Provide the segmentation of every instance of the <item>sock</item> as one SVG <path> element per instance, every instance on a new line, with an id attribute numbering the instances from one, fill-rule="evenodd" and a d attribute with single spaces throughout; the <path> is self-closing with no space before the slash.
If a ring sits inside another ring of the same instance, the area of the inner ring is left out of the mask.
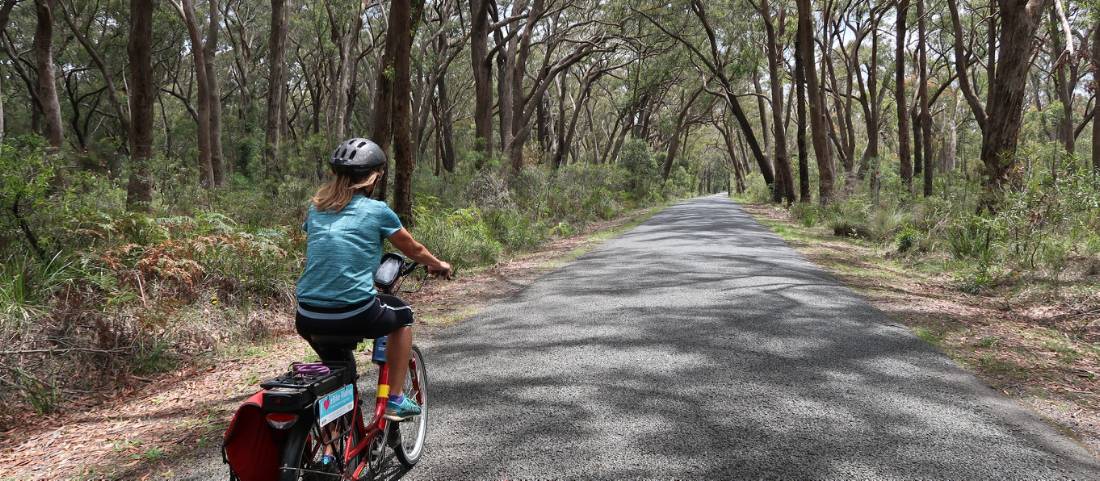
<path id="1" fill-rule="evenodd" d="M 392 403 L 400 405 L 402 403 L 403 403 L 405 398 L 403 394 L 398 394 L 394 395 L 390 395 L 388 399 L 389 402 Z"/>

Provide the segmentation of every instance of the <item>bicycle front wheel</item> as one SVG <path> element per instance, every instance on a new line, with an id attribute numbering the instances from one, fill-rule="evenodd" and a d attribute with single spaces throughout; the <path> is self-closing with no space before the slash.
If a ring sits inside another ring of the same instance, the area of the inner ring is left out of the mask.
<path id="1" fill-rule="evenodd" d="M 428 380 L 426 368 L 422 354 L 419 348 L 413 345 L 410 354 L 408 375 L 406 377 L 403 393 L 406 397 L 413 399 L 421 408 L 421 415 L 410 418 L 398 424 L 396 431 L 397 436 L 395 450 L 396 457 L 404 466 L 411 468 L 420 460 L 425 444 L 429 403 L 428 392 Z"/>

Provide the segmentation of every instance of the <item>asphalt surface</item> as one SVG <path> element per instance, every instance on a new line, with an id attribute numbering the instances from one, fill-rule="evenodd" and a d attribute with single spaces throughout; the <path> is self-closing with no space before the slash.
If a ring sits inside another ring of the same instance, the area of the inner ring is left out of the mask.
<path id="1" fill-rule="evenodd" d="M 1100 464 L 1082 447 L 983 384 L 905 328 L 898 326 L 722 197 L 709 197 L 678 204 L 468 321 L 435 334 L 424 346 L 430 377 L 429 445 L 420 465 L 408 473 L 390 472 L 387 477 L 413 480 L 486 479 L 1100 479 Z"/>

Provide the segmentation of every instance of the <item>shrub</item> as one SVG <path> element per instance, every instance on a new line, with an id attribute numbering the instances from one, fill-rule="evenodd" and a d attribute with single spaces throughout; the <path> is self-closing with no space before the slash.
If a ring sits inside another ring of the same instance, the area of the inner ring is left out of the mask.
<path id="1" fill-rule="evenodd" d="M 430 247 L 440 258 L 445 259 L 459 267 L 468 267 L 495 263 L 501 254 L 503 247 L 499 241 L 494 238 L 492 230 L 486 222 L 480 210 L 474 207 L 449 211 L 429 208 L 438 202 L 426 199 L 416 207 L 414 212 L 417 222 L 413 230 L 418 239 Z"/>
<path id="2" fill-rule="evenodd" d="M 900 229 L 894 237 L 894 242 L 898 253 L 905 253 L 910 251 L 920 243 L 922 237 L 921 233 L 910 225 L 906 225 Z"/>
<path id="3" fill-rule="evenodd" d="M 796 203 L 791 206 L 790 211 L 791 216 L 796 219 L 805 227 L 813 227 L 818 224 L 822 213 L 819 207 L 810 203 Z"/>
<path id="4" fill-rule="evenodd" d="M 630 191 L 636 199 L 643 197 L 650 191 L 650 187 L 653 181 L 657 176 L 657 164 L 647 145 L 644 141 L 632 138 L 626 142 L 622 148 L 620 163 L 629 173 L 629 181 Z"/>
<path id="5" fill-rule="evenodd" d="M 544 241 L 550 235 L 549 230 L 541 221 L 533 221 L 516 210 L 497 210 L 488 211 L 483 215 L 492 233 L 492 237 L 499 240 L 504 246 L 510 249 L 522 249 L 534 247 Z"/>
<path id="6" fill-rule="evenodd" d="M 978 260 L 984 265 L 988 265 L 993 258 L 995 229 L 993 220 L 975 215 L 971 215 L 955 221 L 948 230 L 948 244 L 954 257 L 960 260 Z"/>
<path id="7" fill-rule="evenodd" d="M 871 207 L 864 199 L 857 197 L 851 197 L 834 203 L 828 207 L 829 226 L 836 236 L 870 239 L 875 236 L 868 224 L 868 214 Z"/>

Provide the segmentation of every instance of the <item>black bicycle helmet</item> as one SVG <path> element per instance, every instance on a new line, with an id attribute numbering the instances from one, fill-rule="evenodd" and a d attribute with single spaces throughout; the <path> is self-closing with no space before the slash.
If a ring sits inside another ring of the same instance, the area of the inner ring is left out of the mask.
<path id="1" fill-rule="evenodd" d="M 335 149 L 330 160 L 330 164 L 334 173 L 354 177 L 363 177 L 374 171 L 386 166 L 386 155 L 382 148 L 372 141 L 364 138 L 354 138 L 343 142 Z"/>

